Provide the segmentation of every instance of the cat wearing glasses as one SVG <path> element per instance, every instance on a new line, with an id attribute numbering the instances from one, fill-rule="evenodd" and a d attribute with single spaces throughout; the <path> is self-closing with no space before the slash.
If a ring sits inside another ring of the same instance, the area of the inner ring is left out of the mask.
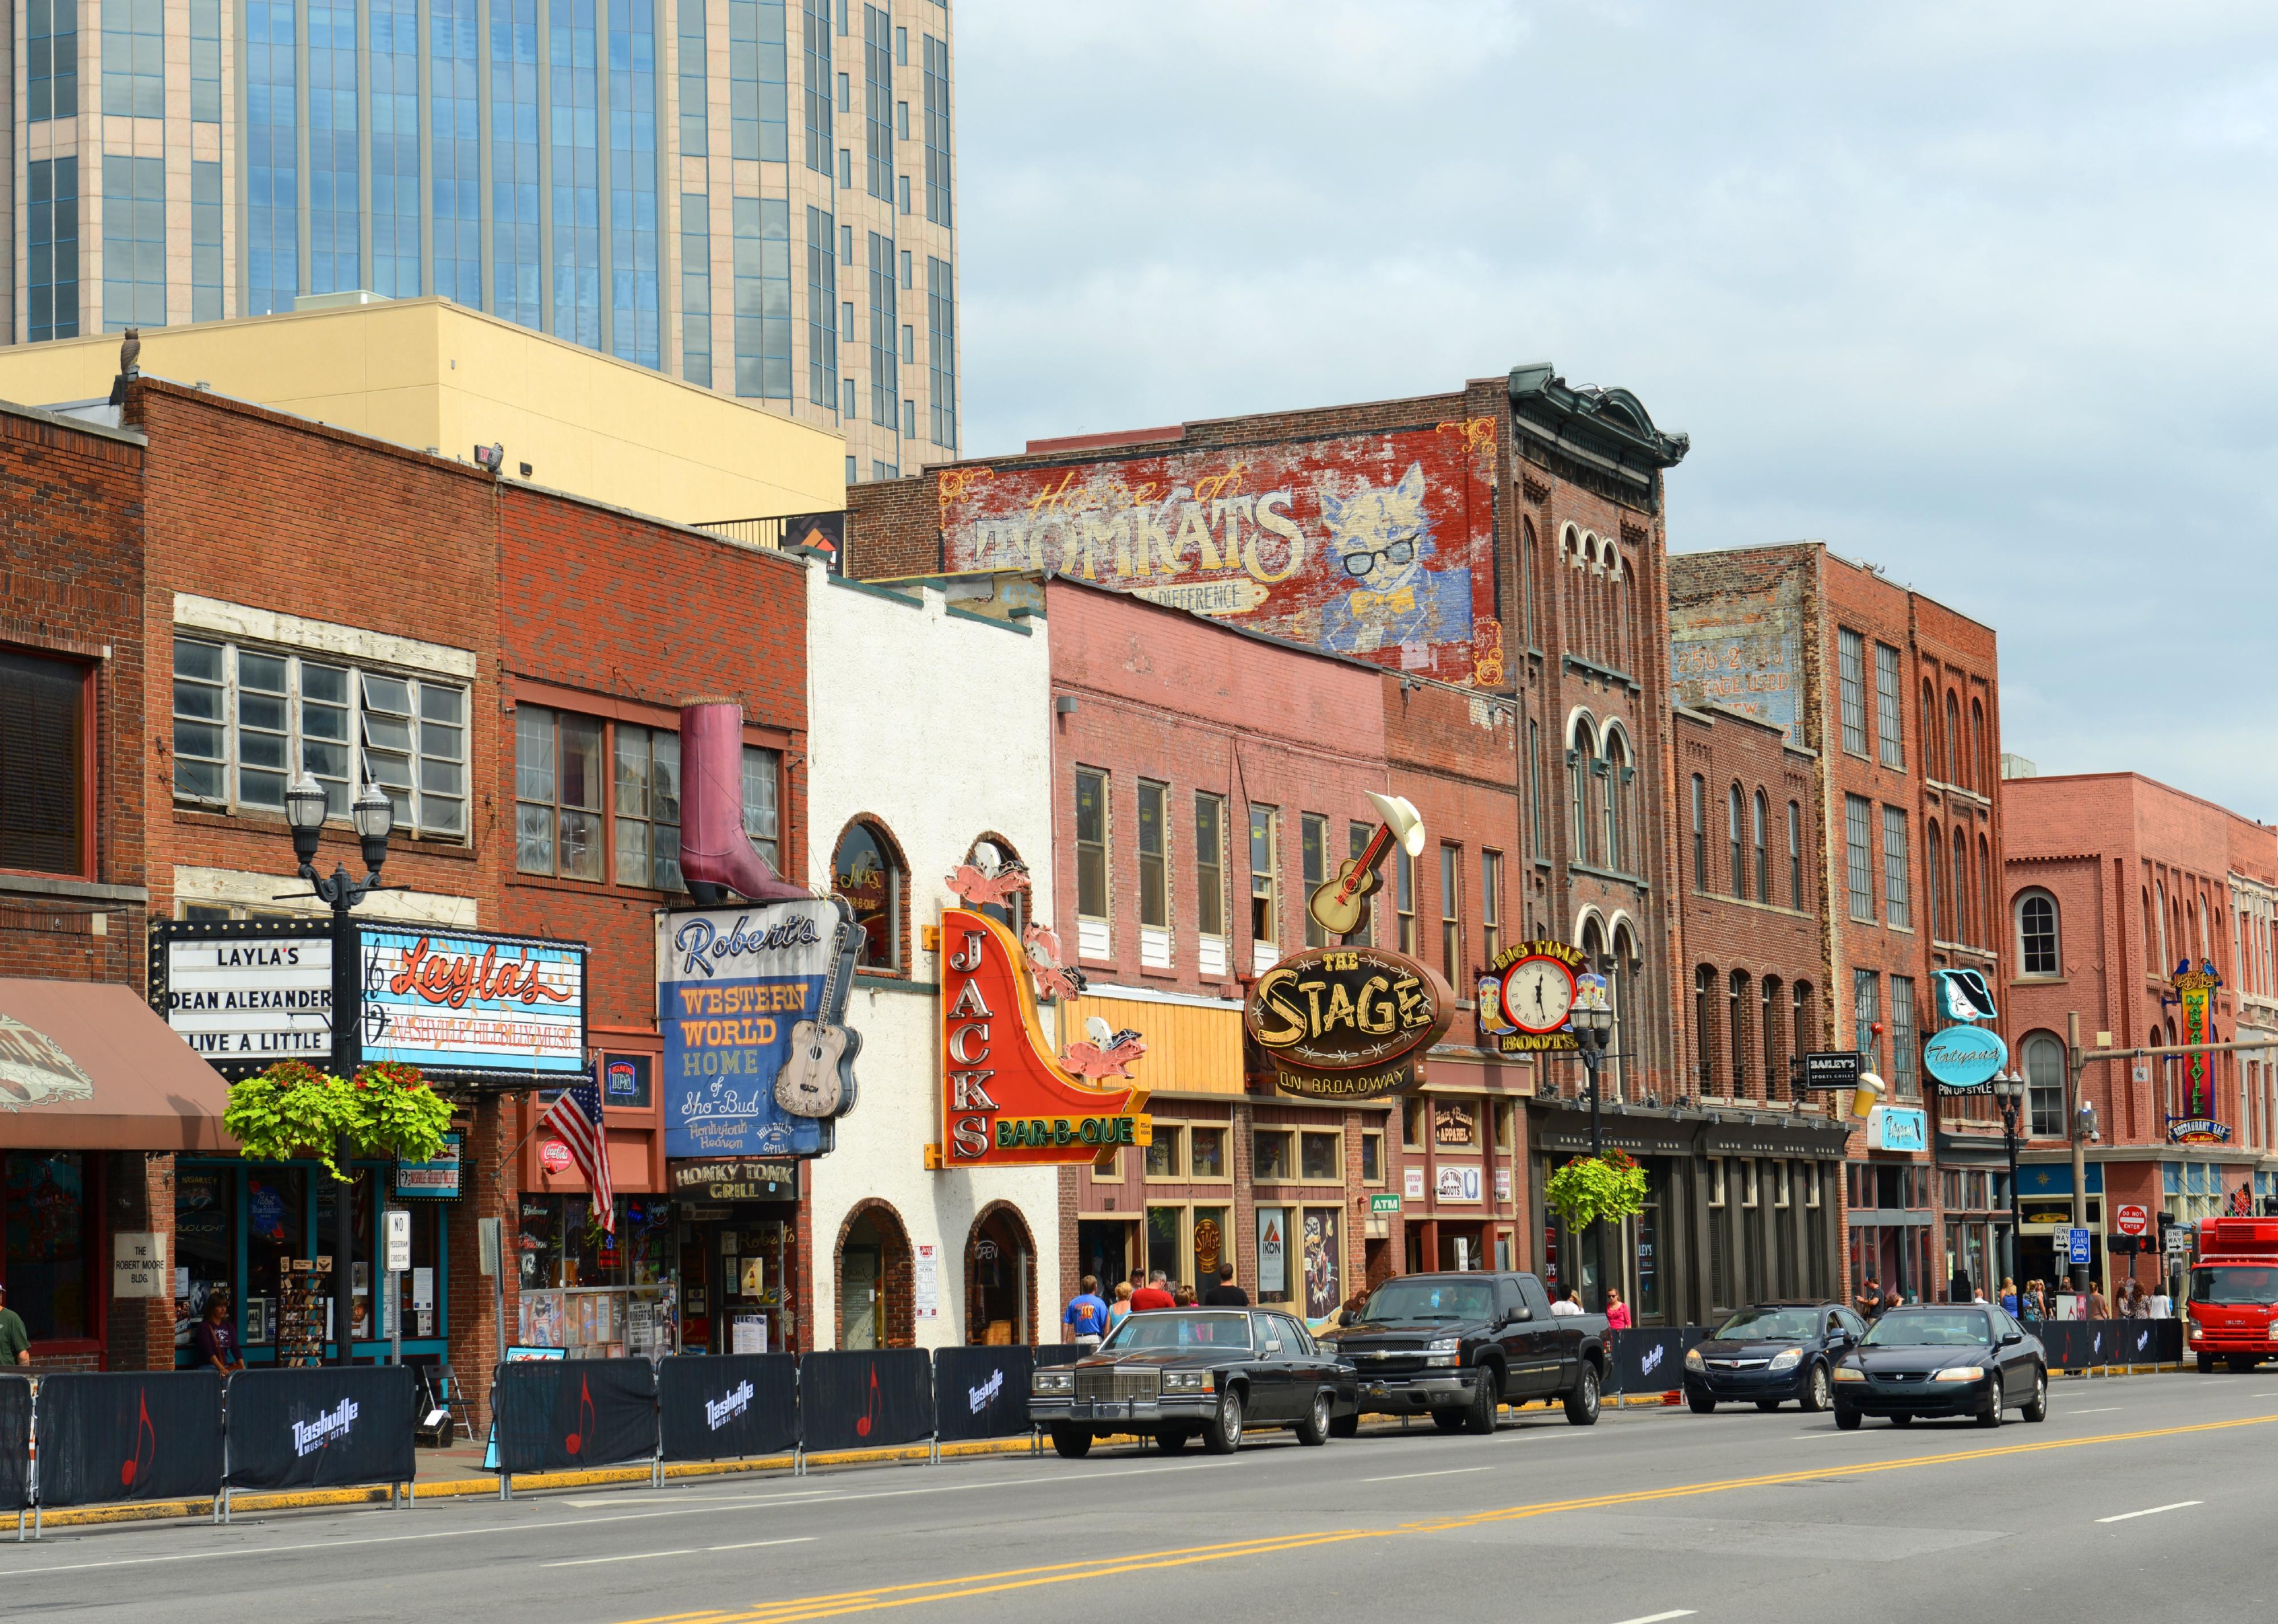
<path id="1" fill-rule="evenodd" d="M 1364 655 L 1406 644 L 1469 643 L 1472 634 L 1472 582 L 1468 567 L 1426 571 L 1424 563 L 1434 549 L 1425 503 L 1426 480 L 1420 463 L 1413 463 L 1395 486 L 1365 490 L 1342 499 L 1323 493 L 1320 502 L 1329 537 L 1329 563 L 1342 596 L 1331 599 L 1322 610 L 1321 643 L 1331 651 Z"/>

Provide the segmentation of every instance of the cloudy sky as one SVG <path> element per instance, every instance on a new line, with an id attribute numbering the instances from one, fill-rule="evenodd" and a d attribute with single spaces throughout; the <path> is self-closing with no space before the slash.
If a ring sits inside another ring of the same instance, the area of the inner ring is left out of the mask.
<path id="1" fill-rule="evenodd" d="M 1889 7 L 1454 0 L 965 0 L 958 22 L 967 451 L 982 456 L 1044 436 L 1433 391 L 1541 358 L 1575 382 L 1626 385 L 1693 448 L 1670 481 L 1670 540 L 1679 551 L 1814 537 L 1994 625 L 2000 633 L 2004 746 L 2052 772 L 2137 769 L 2267 822 L 2278 821 L 2278 559 L 2272 551 L 2278 412 L 2278 13 L 2267 4 L 1909 4 Z"/>

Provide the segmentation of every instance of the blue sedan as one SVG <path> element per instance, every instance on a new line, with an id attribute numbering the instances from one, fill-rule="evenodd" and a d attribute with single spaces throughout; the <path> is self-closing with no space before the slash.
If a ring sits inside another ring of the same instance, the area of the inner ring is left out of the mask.
<path id="1" fill-rule="evenodd" d="M 1696 1413 L 1712 1413 L 1719 1402 L 1751 1402 L 1768 1412 L 1792 1399 L 1807 1411 L 1824 1411 L 1832 1403 L 1831 1372 L 1837 1360 L 1865 1334 L 1865 1323 L 1848 1307 L 1818 1298 L 1776 1300 L 1743 1308 L 1723 1322 L 1711 1337 L 1688 1351 L 1685 1361 L 1684 1386 L 1690 1408 Z"/>

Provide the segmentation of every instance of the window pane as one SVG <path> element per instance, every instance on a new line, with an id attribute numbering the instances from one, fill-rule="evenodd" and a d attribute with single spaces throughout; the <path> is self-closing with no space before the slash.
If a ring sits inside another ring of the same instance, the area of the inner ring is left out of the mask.
<path id="1" fill-rule="evenodd" d="M 1189 1148 L 1190 1176 L 1196 1178 L 1223 1177 L 1226 1171 L 1224 1159 L 1225 1129 L 1197 1127 L 1189 1130 Z"/>
<path id="2" fill-rule="evenodd" d="M 95 1335 L 95 1305 L 89 1289 L 94 1260 L 88 1249 L 88 1194 L 83 1152 L 8 1151 L 5 1161 L 6 1263 L 9 1304 L 22 1318 L 31 1341 L 85 1338 Z"/>
<path id="3" fill-rule="evenodd" d="M 1279 941 L 1278 908 L 1274 854 L 1273 815 L 1272 808 L 1253 807 L 1250 810 L 1250 864 L 1251 930 L 1254 941 L 1272 944 Z"/>
<path id="4" fill-rule="evenodd" d="M 1166 864 L 1166 787 L 1160 785 L 1142 782 L 1138 790 L 1138 857 L 1140 924 L 1150 928 L 1166 929 L 1169 922 L 1168 888 Z"/>
<path id="5" fill-rule="evenodd" d="M 1301 872 L 1303 892 L 1309 901 L 1314 891 L 1326 881 L 1327 820 L 1318 814 L 1301 815 Z M 1327 946 L 1329 937 L 1326 930 L 1312 917 L 1309 905 L 1305 920 L 1305 942 L 1308 946 Z"/>
<path id="6" fill-rule="evenodd" d="M 1196 799 L 1196 856 L 1198 929 L 1203 935 L 1223 936 L 1226 932 L 1224 881 L 1224 802 L 1215 795 L 1198 794 Z"/>
<path id="7" fill-rule="evenodd" d="M 1083 917 L 1107 918 L 1108 893 L 1106 855 L 1106 789 L 1105 774 L 1080 770 L 1075 775 L 1075 814 L 1077 856 L 1077 913 Z"/>
<path id="8" fill-rule="evenodd" d="M 615 809 L 621 820 L 629 817 L 646 820 L 650 814 L 650 757 L 648 729 L 620 724 L 615 730 L 614 757 Z"/>
<path id="9" fill-rule="evenodd" d="M 601 758 L 602 726 L 599 719 L 565 715 L 560 719 L 560 804 L 565 808 L 574 808 L 598 811 L 601 804 L 602 785 Z"/>
<path id="10" fill-rule="evenodd" d="M 18 654 L 0 654 L 0 866 L 62 875 L 80 875 L 85 742 L 82 725 L 88 668 L 73 663 Z"/>
<path id="11" fill-rule="evenodd" d="M 833 862 L 833 889 L 851 904 L 861 938 L 860 964 L 881 968 L 898 968 L 898 873 L 883 842 L 868 824 L 857 824 L 842 837 Z"/>
<path id="12" fill-rule="evenodd" d="M 1326 1132 L 1305 1132 L 1301 1137 L 1301 1176 L 1309 1179 L 1334 1179 L 1342 1177 L 1342 1170 L 1337 1135 Z"/>
<path id="13" fill-rule="evenodd" d="M 601 820 L 596 813 L 565 809 L 560 815 L 560 874 L 562 877 L 597 880 L 601 879 Z"/>
<path id="14" fill-rule="evenodd" d="M 516 711 L 516 795 L 521 801 L 552 802 L 555 800 L 557 771 L 554 739 L 556 717 L 552 710 L 536 706 L 520 706 Z"/>

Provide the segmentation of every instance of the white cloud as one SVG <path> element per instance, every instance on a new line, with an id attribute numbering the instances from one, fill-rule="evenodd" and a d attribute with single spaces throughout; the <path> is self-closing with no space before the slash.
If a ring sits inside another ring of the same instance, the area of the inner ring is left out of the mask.
<path id="1" fill-rule="evenodd" d="M 1815 535 L 1996 626 L 2002 644 L 2007 745 L 2052 771 L 2136 769 L 2278 821 L 2278 731 L 2269 726 L 2272 492 L 2278 212 L 2270 207 L 2278 58 L 2263 5 L 2152 8 L 2108 0 L 1807 11 L 1785 5 L 1503 4 L 1478 0 L 1097 6 L 1003 3 L 959 12 L 959 160 L 967 448 L 981 455 L 1043 436 L 1443 390 L 1524 360 L 1551 359 L 1573 380 L 1626 384 L 1695 448 L 1670 481 L 1671 540 L 1681 550 Z"/>

